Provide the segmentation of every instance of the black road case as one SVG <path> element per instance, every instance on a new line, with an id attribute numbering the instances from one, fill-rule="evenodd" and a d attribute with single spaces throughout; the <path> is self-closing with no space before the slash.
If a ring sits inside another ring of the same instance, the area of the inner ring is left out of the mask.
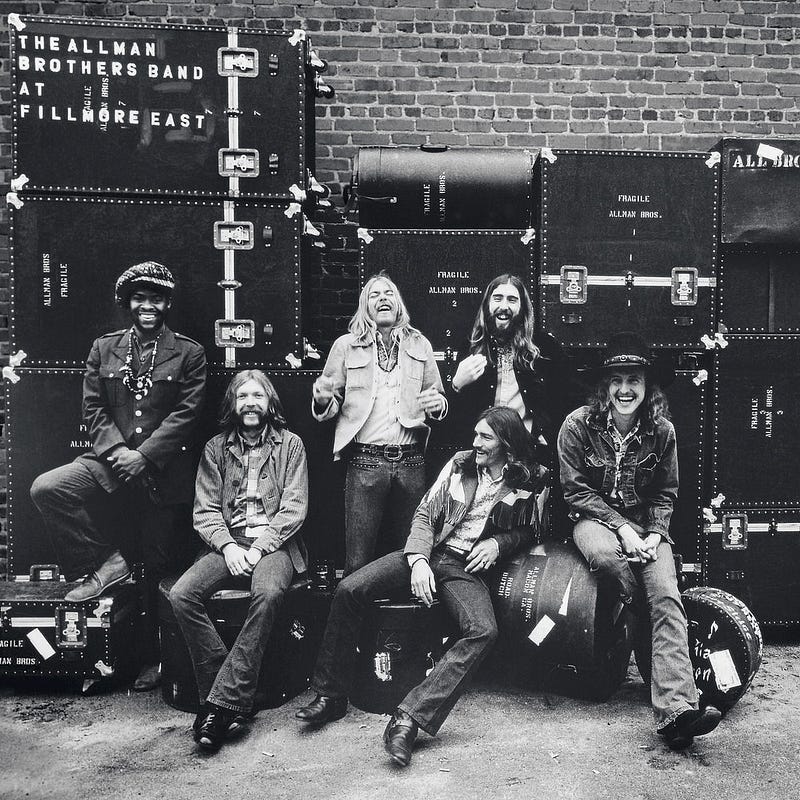
<path id="1" fill-rule="evenodd" d="M 714 522 L 709 520 L 705 527 L 705 554 L 704 573 L 706 582 L 733 594 L 745 603 L 763 626 L 800 626 L 800 513 L 796 510 L 755 508 L 751 506 L 739 506 L 716 512 Z"/>
<path id="2" fill-rule="evenodd" d="M 696 347 L 712 327 L 715 310 L 718 159 L 702 153 L 583 151 L 542 149 L 538 163 L 541 172 L 540 309 L 542 328 L 566 346 L 605 346 L 610 335 L 622 329 L 638 330 L 652 347 Z"/>
<path id="3" fill-rule="evenodd" d="M 362 285 L 371 274 L 384 269 L 397 284 L 410 313 L 412 325 L 416 325 L 431 342 L 443 376 L 454 371 L 455 364 L 467 354 L 458 350 L 466 344 L 486 286 L 496 275 L 506 272 L 518 275 L 530 288 L 533 270 L 534 248 L 532 232 L 523 230 L 398 230 L 361 228 L 359 232 L 360 242 L 360 273 Z"/>
<path id="4" fill-rule="evenodd" d="M 309 684 L 328 613 L 330 597 L 311 590 L 309 580 L 297 579 L 286 593 L 283 604 L 275 619 L 260 670 L 254 705 L 255 709 L 277 707 L 306 690 Z M 159 587 L 159 620 L 161 636 L 162 676 L 162 698 L 170 705 L 181 710 L 195 712 L 199 710 L 200 701 L 192 663 L 185 639 L 175 617 L 169 598 L 169 592 L 177 579 L 171 578 L 163 580 Z M 207 602 L 208 614 L 225 645 L 230 649 L 239 634 L 247 614 L 251 597 L 249 590 L 232 588 L 219 590 Z"/>
<path id="5" fill-rule="evenodd" d="M 305 33 L 155 23 L 10 15 L 12 83 L 13 174 L 20 182 L 25 175 L 28 189 L 48 191 L 236 196 L 296 200 L 305 186 L 306 68 L 308 45 Z"/>
<path id="6" fill-rule="evenodd" d="M 138 666 L 136 649 L 139 600 L 137 589 L 132 583 L 120 584 L 102 597 L 85 603 L 66 603 L 64 597 L 70 586 L 57 580 L 57 573 L 43 570 L 36 575 L 43 580 L 19 581 L 0 581 L 0 676 L 27 678 L 45 677 L 106 678 L 115 677 L 123 679 L 134 675 Z"/>
<path id="7" fill-rule="evenodd" d="M 11 349 L 27 352 L 26 365 L 59 367 L 84 365 L 92 338 L 131 324 L 130 315 L 114 305 L 114 284 L 119 274 L 133 264 L 150 259 L 167 265 L 176 277 L 177 287 L 168 320 L 169 327 L 202 343 L 210 364 L 286 366 L 286 354 L 301 354 L 300 251 L 303 217 L 300 206 L 250 204 L 229 200 L 203 202 L 31 195 L 12 214 Z"/>
<path id="8" fill-rule="evenodd" d="M 759 508 L 800 508 L 800 490 L 795 469 L 800 445 L 800 335 L 741 335 L 727 336 L 727 347 L 717 351 L 713 419 L 713 462 L 711 503 L 724 510 L 740 506 Z"/>
<path id="9" fill-rule="evenodd" d="M 797 299 L 800 294 L 800 251 L 742 248 L 725 248 L 720 259 L 719 292 L 720 322 L 730 333 L 800 333 L 800 308 Z"/>
<path id="10" fill-rule="evenodd" d="M 720 145 L 722 160 L 722 207 L 721 240 L 723 244 L 746 244 L 773 245 L 800 244 L 800 218 L 797 201 L 800 190 L 800 139 L 741 139 L 725 138 Z"/>
<path id="11" fill-rule="evenodd" d="M 534 226 L 537 217 L 533 194 L 533 168 L 536 156 L 532 151 L 500 148 L 449 148 L 445 146 L 423 145 L 419 147 L 365 147 L 360 149 L 354 161 L 350 192 L 358 198 L 359 225 L 368 228 L 435 229 L 504 229 L 526 229 Z"/>

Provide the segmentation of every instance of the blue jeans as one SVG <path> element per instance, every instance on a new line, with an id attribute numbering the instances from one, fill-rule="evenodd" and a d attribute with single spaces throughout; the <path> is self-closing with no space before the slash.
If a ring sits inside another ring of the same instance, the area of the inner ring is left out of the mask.
<path id="1" fill-rule="evenodd" d="M 435 735 L 497 638 L 497 626 L 489 591 L 483 579 L 464 570 L 464 561 L 446 552 L 435 550 L 429 563 L 435 576 L 438 598 L 452 618 L 456 621 L 461 635 L 425 679 L 408 693 L 398 707 L 407 713 L 429 734 Z M 410 571 L 402 551 L 387 554 L 344 579 L 336 590 L 311 685 L 317 693 L 333 697 L 344 697 L 348 695 L 353 674 L 360 628 L 366 612 L 374 600 L 381 598 L 406 599 L 410 593 Z"/>
<path id="2" fill-rule="evenodd" d="M 250 713 L 252 707 L 265 650 L 276 615 L 281 606 L 286 589 L 290 586 L 294 572 L 290 556 L 284 549 L 265 555 L 256 565 L 251 576 L 236 578 L 230 574 L 223 555 L 212 551 L 202 555 L 174 585 L 170 593 L 170 601 L 191 655 L 200 699 L 235 712 Z M 210 619 L 205 604 L 208 598 L 220 589 L 246 587 L 249 582 L 251 595 L 249 610 L 241 630 L 229 652 Z"/>
<path id="3" fill-rule="evenodd" d="M 599 577 L 612 585 L 625 602 L 640 595 L 639 586 L 643 590 L 649 614 L 652 646 L 651 669 L 651 698 L 657 729 L 662 729 L 685 710 L 698 707 L 698 700 L 689 653 L 687 619 L 678 588 L 672 549 L 669 543 L 662 539 L 657 549 L 657 560 L 641 564 L 627 561 L 616 533 L 595 520 L 580 520 L 574 528 L 573 539 L 587 560 L 591 571 L 598 573 Z"/>
<path id="4" fill-rule="evenodd" d="M 380 456 L 358 454 L 351 457 L 348 465 L 345 488 L 345 577 L 372 561 L 375 557 L 378 534 L 384 519 L 387 536 L 384 551 L 402 548 L 408 536 L 413 515 L 426 489 L 425 463 L 422 455 L 408 456 L 399 461 L 389 461 Z"/>

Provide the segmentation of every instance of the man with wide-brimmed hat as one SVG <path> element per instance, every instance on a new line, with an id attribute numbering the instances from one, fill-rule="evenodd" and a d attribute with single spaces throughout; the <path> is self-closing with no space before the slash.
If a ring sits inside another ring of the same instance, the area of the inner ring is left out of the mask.
<path id="1" fill-rule="evenodd" d="M 31 497 L 42 515 L 67 581 L 82 580 L 65 595 L 68 603 L 92 600 L 131 576 L 130 564 L 141 557 L 145 566 L 146 632 L 139 649 L 144 667 L 134 688 L 149 689 L 157 685 L 159 656 L 157 618 L 158 581 L 182 566 L 178 550 L 180 510 L 191 503 L 196 463 L 194 435 L 205 392 L 206 360 L 201 344 L 171 331 L 165 324 L 176 282 L 170 271 L 162 265 L 149 260 L 126 269 L 115 283 L 115 301 L 130 313 L 132 327 L 109 333 L 95 340 L 88 357 L 83 387 L 83 416 L 93 448 L 72 462 L 38 476 L 31 487 Z M 126 504 L 139 532 L 137 543 L 120 542 L 115 531 L 101 529 L 86 508 L 105 492 L 117 503 Z"/>
<path id="2" fill-rule="evenodd" d="M 690 746 L 694 736 L 707 734 L 717 726 L 722 714 L 712 705 L 699 708 L 688 644 L 687 621 L 677 582 L 669 526 L 678 490 L 678 467 L 675 430 L 668 418 L 667 401 L 660 389 L 673 381 L 675 372 L 666 362 L 653 360 L 643 339 L 637 333 L 623 332 L 611 337 L 600 367 L 593 372 L 595 388 L 589 403 L 573 411 L 563 423 L 557 440 L 563 495 L 575 522 L 573 538 L 594 573 L 608 583 L 635 615 L 650 623 L 652 648 L 651 667 L 651 699 L 658 732 L 674 750 Z"/>

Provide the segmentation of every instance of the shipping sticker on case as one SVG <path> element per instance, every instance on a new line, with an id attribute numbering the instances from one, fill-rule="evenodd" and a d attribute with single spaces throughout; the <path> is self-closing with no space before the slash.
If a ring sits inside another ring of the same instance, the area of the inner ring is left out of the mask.
<path id="1" fill-rule="evenodd" d="M 544 615 L 536 625 L 528 637 L 536 646 L 540 645 L 549 634 L 555 626 L 555 622 L 548 616 Z"/>
<path id="2" fill-rule="evenodd" d="M 56 651 L 47 640 L 38 628 L 28 632 L 27 637 L 32 645 L 42 658 L 45 661 L 55 655 Z"/>
<path id="3" fill-rule="evenodd" d="M 558 612 L 562 616 L 567 616 L 572 583 L 572 577 L 569 582 L 564 593 L 561 605 Z"/>
<path id="4" fill-rule="evenodd" d="M 741 681 L 729 650 L 718 651 L 709 653 L 709 660 L 713 669 L 716 683 L 720 691 L 724 691 L 741 686 Z"/>

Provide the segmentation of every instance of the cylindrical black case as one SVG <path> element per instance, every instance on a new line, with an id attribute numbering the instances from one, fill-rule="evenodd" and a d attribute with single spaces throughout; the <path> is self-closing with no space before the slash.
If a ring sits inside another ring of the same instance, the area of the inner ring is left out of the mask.
<path id="1" fill-rule="evenodd" d="M 537 214 L 533 204 L 532 176 L 536 153 L 528 150 L 500 148 L 452 148 L 424 145 L 420 147 L 362 147 L 354 160 L 351 190 L 358 199 L 359 225 L 366 228 L 465 228 L 526 229 L 532 227 Z"/>

